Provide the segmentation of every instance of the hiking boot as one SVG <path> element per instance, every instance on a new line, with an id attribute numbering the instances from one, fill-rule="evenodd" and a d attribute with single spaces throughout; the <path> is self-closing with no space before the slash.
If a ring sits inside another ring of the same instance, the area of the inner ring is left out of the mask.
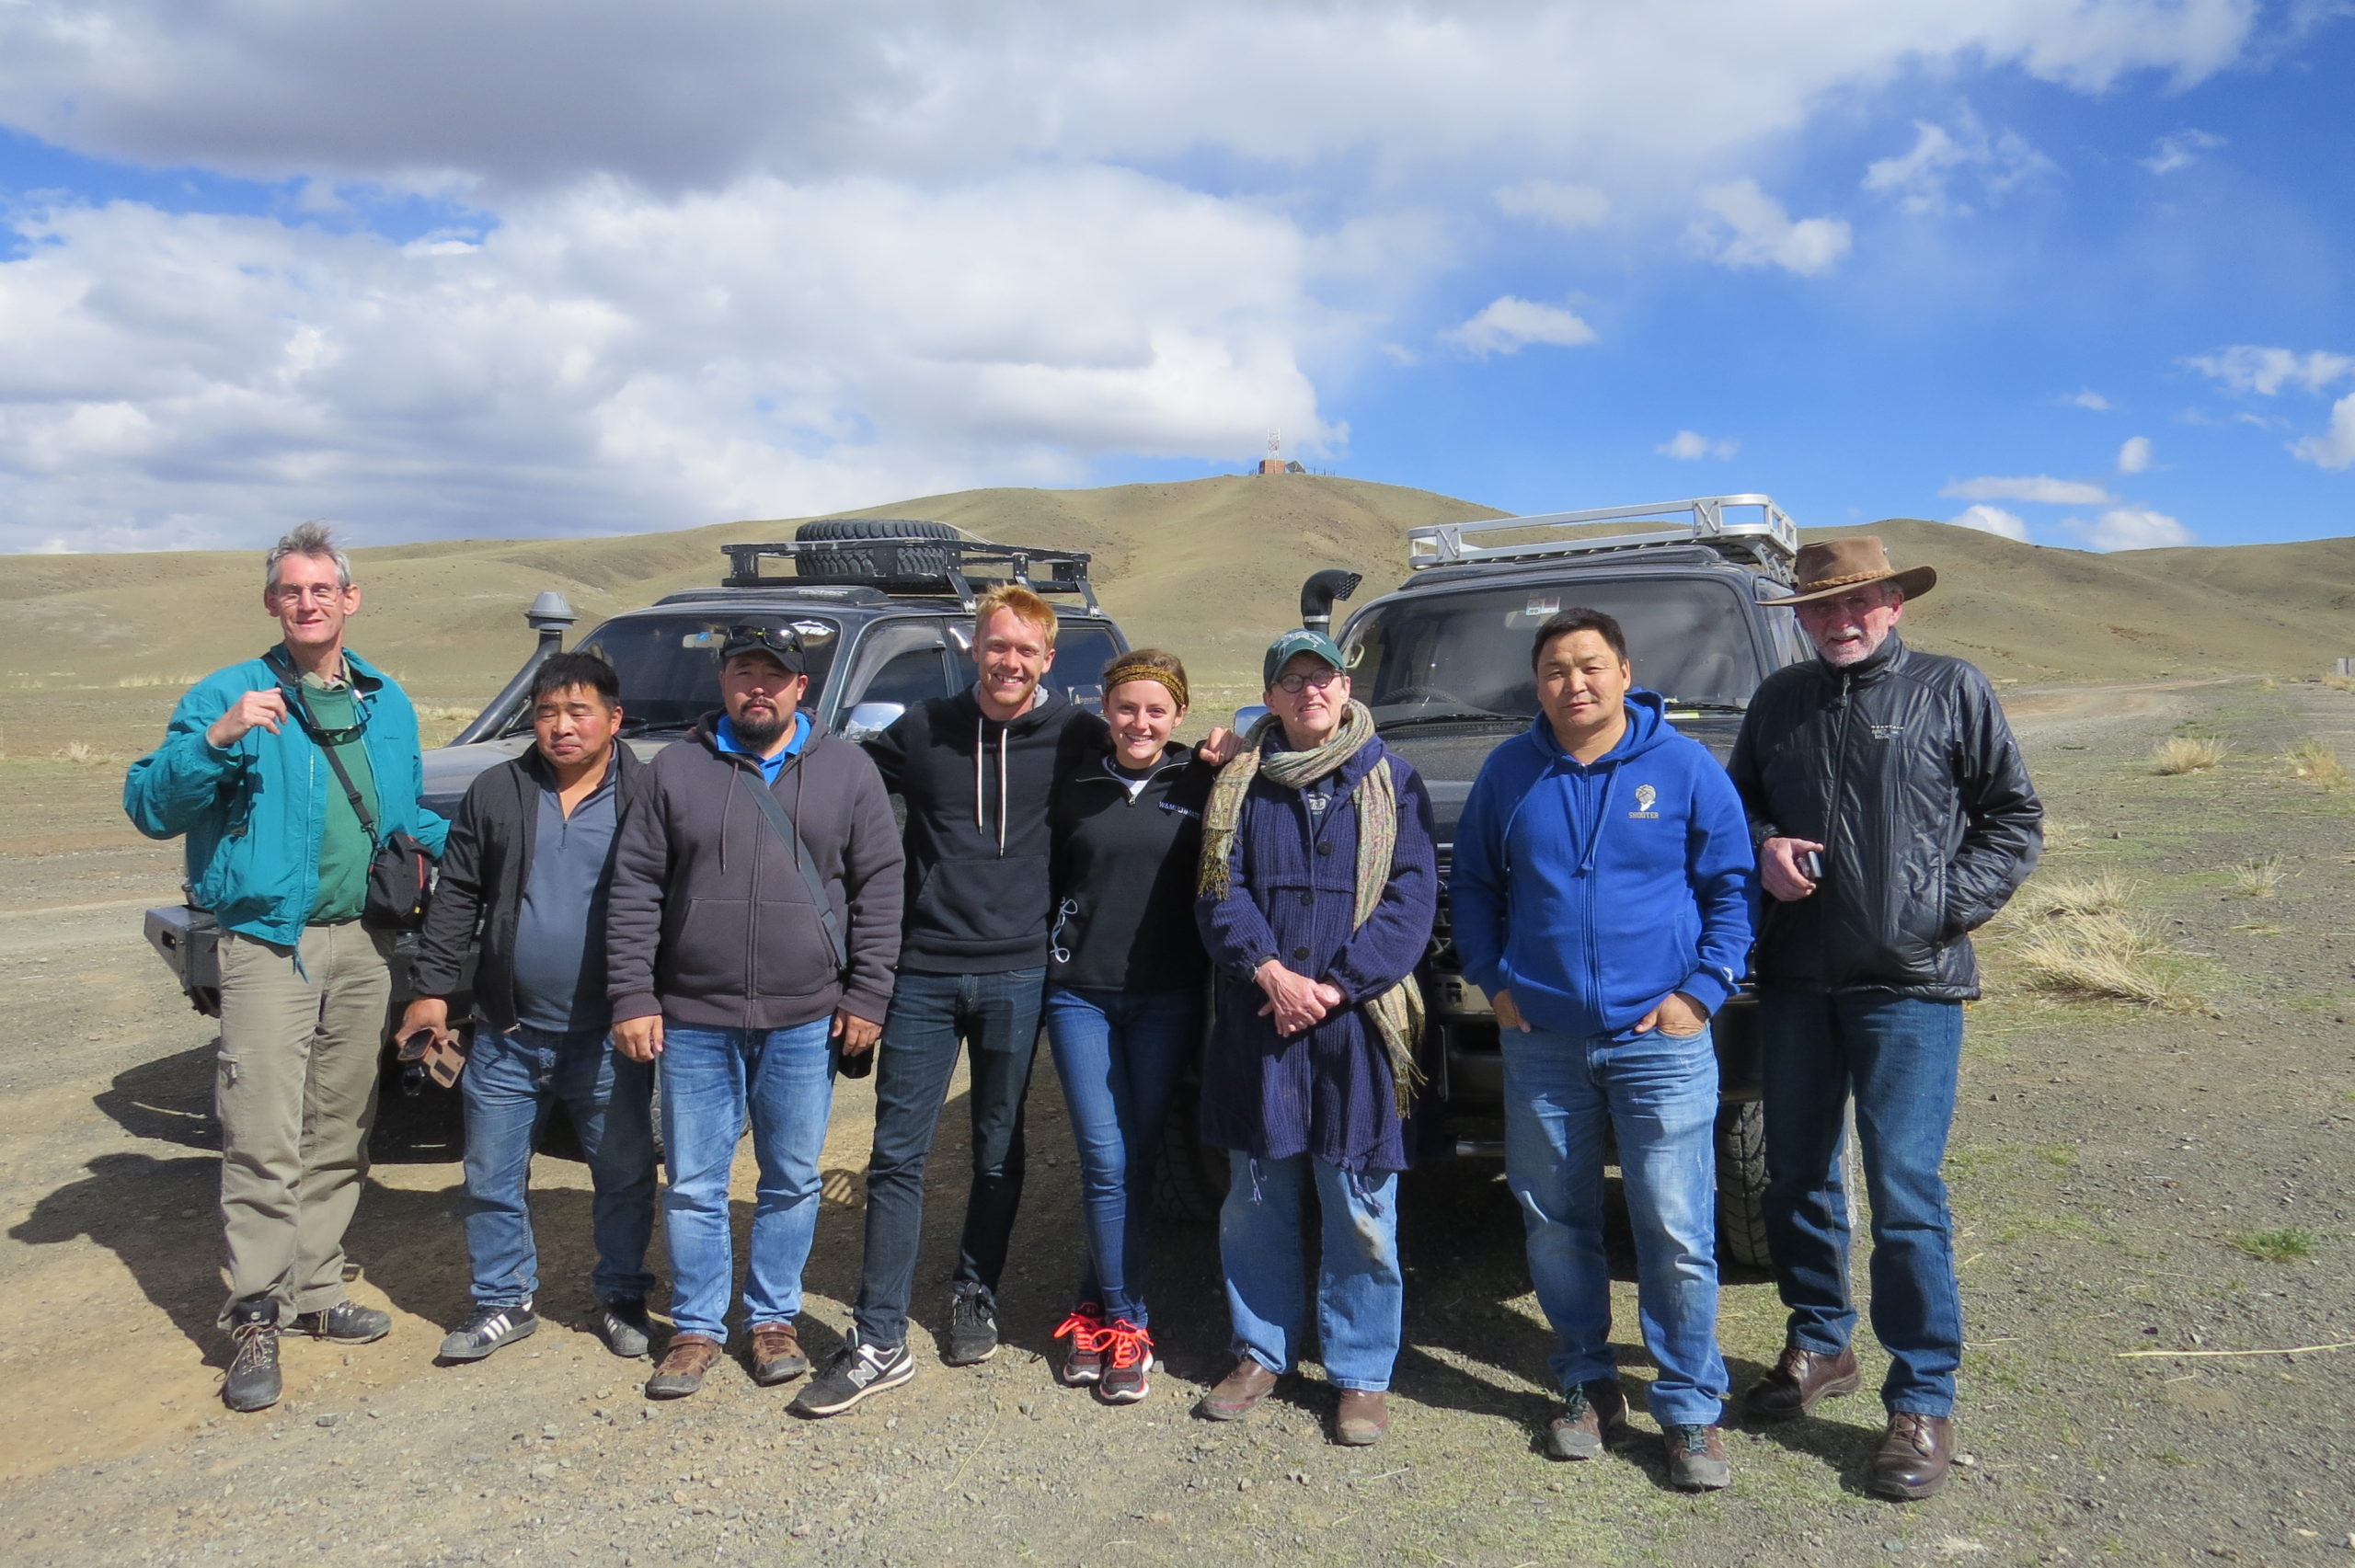
<path id="1" fill-rule="evenodd" d="M 942 1357 L 950 1366 L 968 1366 L 984 1362 L 994 1355 L 999 1345 L 994 1296 L 987 1288 L 972 1282 L 959 1282 L 954 1288 L 951 1300 L 949 1331 Z"/>
<path id="2" fill-rule="evenodd" d="M 298 1314 L 281 1332 L 304 1334 L 332 1343 L 350 1345 L 371 1343 L 387 1336 L 393 1322 L 388 1313 L 345 1299 L 329 1310 Z"/>
<path id="3" fill-rule="evenodd" d="M 810 1368 L 809 1361 L 798 1342 L 797 1327 L 791 1322 L 771 1322 L 755 1325 L 751 1331 L 752 1351 L 752 1375 L 755 1384 L 765 1387 L 778 1385 L 804 1375 Z"/>
<path id="4" fill-rule="evenodd" d="M 1198 1401 L 1193 1410 L 1198 1416 L 1215 1421 L 1232 1421 L 1243 1419 L 1277 1386 L 1280 1378 L 1251 1356 L 1243 1355 L 1224 1379 Z"/>
<path id="5" fill-rule="evenodd" d="M 1104 1357 L 1098 1337 L 1105 1327 L 1101 1308 L 1095 1302 L 1086 1302 L 1075 1308 L 1053 1332 L 1052 1338 L 1070 1338 L 1073 1344 L 1057 1376 L 1065 1386 L 1077 1387 L 1097 1384 L 1102 1375 Z"/>
<path id="6" fill-rule="evenodd" d="M 1722 1489 L 1729 1484 L 1730 1468 L 1722 1441 L 1722 1429 L 1717 1425 L 1683 1425 L 1671 1424 L 1663 1426 L 1663 1442 L 1668 1457 L 1668 1476 L 1671 1484 L 1681 1489 L 1699 1491 Z"/>
<path id="7" fill-rule="evenodd" d="M 1568 1391 L 1562 1413 L 1552 1421 L 1547 1433 L 1546 1451 L 1552 1458 L 1568 1460 L 1585 1460 L 1601 1457 L 1626 1419 L 1627 1406 L 1624 1392 L 1616 1379 L 1594 1379 Z"/>
<path id="8" fill-rule="evenodd" d="M 1340 1391 L 1336 1412 L 1334 1438 L 1341 1446 L 1369 1446 L 1378 1441 L 1389 1429 L 1390 1418 L 1386 1406 L 1386 1394 L 1381 1391 L 1345 1389 Z"/>
<path id="9" fill-rule="evenodd" d="M 1148 1333 L 1122 1318 L 1100 1333 L 1098 1341 L 1104 1363 L 1097 1394 L 1107 1403 L 1123 1404 L 1140 1402 L 1149 1393 L 1149 1374 L 1154 1365 L 1153 1342 Z"/>
<path id="10" fill-rule="evenodd" d="M 1889 1415 L 1885 1435 L 1873 1461 L 1870 1489 L 1878 1495 L 1901 1500 L 1921 1500 L 1935 1495 L 1945 1484 L 1955 1452 L 1951 1418 L 1900 1413 Z"/>
<path id="11" fill-rule="evenodd" d="M 229 1331 L 236 1351 L 222 1389 L 223 1402 L 233 1412 L 247 1413 L 263 1410 L 278 1402 L 281 1394 L 281 1379 L 279 1362 L 277 1303 L 269 1298 L 257 1298 L 233 1304 Z"/>
<path id="12" fill-rule="evenodd" d="M 803 1389 L 789 1408 L 794 1414 L 809 1417 L 827 1417 L 844 1412 L 871 1394 L 902 1385 L 913 1378 L 915 1364 L 906 1346 L 879 1347 L 861 1344 L 854 1334 Z"/>
<path id="13" fill-rule="evenodd" d="M 451 1362 L 469 1362 L 483 1359 L 503 1346 L 532 1334 L 539 1322 L 529 1302 L 513 1305 L 477 1307 L 460 1328 L 447 1335 L 440 1346 L 439 1358 Z"/>
<path id="14" fill-rule="evenodd" d="M 640 1358 L 649 1355 L 651 1328 L 644 1300 L 638 1298 L 625 1298 L 601 1302 L 593 1329 L 612 1354 L 626 1358 Z"/>
<path id="15" fill-rule="evenodd" d="M 700 1333 L 679 1333 L 671 1340 L 664 1355 L 644 1387 L 647 1397 L 659 1400 L 685 1397 L 698 1391 L 708 1370 L 721 1358 L 722 1347 L 718 1341 Z"/>
<path id="16" fill-rule="evenodd" d="M 1809 1413 L 1821 1399 L 1855 1393 L 1860 1385 L 1853 1345 L 1832 1355 L 1810 1350 L 1790 1344 L 1783 1352 L 1775 1368 L 1747 1391 L 1743 1401 L 1744 1417 L 1755 1421 L 1782 1421 Z"/>

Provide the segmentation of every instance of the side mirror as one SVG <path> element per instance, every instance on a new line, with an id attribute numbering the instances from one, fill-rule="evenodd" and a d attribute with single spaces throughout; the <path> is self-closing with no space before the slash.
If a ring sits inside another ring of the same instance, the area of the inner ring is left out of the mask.
<path id="1" fill-rule="evenodd" d="M 1235 712 L 1233 722 L 1233 728 L 1238 737 L 1247 737 L 1255 725 L 1271 711 L 1264 704 L 1253 704 L 1240 707 Z"/>
<path id="2" fill-rule="evenodd" d="M 898 720 L 906 711 L 905 704 L 890 702 L 867 702 L 856 704 L 839 722 L 839 731 L 844 739 L 857 741 L 880 733 Z"/>

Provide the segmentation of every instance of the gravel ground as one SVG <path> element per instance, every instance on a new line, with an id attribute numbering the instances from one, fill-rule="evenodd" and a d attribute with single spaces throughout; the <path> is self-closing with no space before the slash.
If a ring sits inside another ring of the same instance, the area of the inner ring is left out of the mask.
<path id="1" fill-rule="evenodd" d="M 1995 986 L 1972 1013 L 1952 1162 L 1970 1338 L 1959 1422 L 1970 1463 L 1935 1502 L 1896 1506 L 1860 1490 L 1879 1420 L 1869 1393 L 1785 1428 L 1730 1434 L 1733 1490 L 1697 1499 L 1669 1491 L 1648 1420 L 1616 1455 L 1580 1467 L 1542 1458 L 1546 1339 L 1521 1265 L 1517 1221 L 1492 1169 L 1466 1162 L 1417 1173 L 1403 1199 L 1410 1305 L 1391 1437 L 1367 1451 L 1326 1442 L 1327 1391 L 1313 1371 L 1258 1421 L 1217 1427 L 1187 1417 L 1191 1394 L 1223 1368 L 1213 1238 L 1199 1226 L 1166 1233 L 1155 1300 L 1169 1363 L 1145 1403 L 1115 1411 L 1053 1384 L 1044 1353 L 1077 1261 L 1069 1136 L 1044 1053 L 1033 1097 L 1033 1182 L 1004 1300 L 1008 1345 L 982 1368 L 947 1369 L 932 1353 L 962 1192 L 961 1103 L 944 1122 L 918 1308 L 918 1379 L 833 1423 L 801 1423 L 729 1365 L 693 1400 L 656 1405 L 584 1330 L 587 1189 L 577 1164 L 538 1163 L 546 1324 L 536 1336 L 470 1368 L 431 1365 L 437 1339 L 465 1308 L 454 1165 L 425 1157 L 379 1164 L 350 1239 L 357 1296 L 396 1314 L 389 1340 L 352 1350 L 289 1341 L 286 1402 L 257 1417 L 220 1411 L 207 1023 L 186 1011 L 137 937 L 138 905 L 170 896 L 171 861 L 110 822 L 114 769 L 0 762 L 0 989 L 18 1026 L 0 1067 L 0 1357 L 20 1413 L 0 1432 L 0 1561 L 28 1564 L 263 1562 L 318 1552 L 385 1562 L 1131 1563 L 1232 1559 L 1473 1564 L 2355 1562 L 2355 1305 L 2349 1186 L 2355 1085 L 2355 798 L 2290 778 L 2277 756 L 2300 735 L 2329 735 L 2355 762 L 2355 695 L 2243 683 L 2008 692 L 2060 830 L 2046 877 L 2121 873 L 2177 952 L 2166 962 L 2192 1001 L 2164 1010 L 2044 998 L 2020 989 L 2001 934 L 1985 944 Z M 854 1288 L 867 1088 L 840 1093 L 806 1332 L 830 1346 Z M 1781 1340 L 1771 1282 L 1729 1276 L 1721 1335 L 1740 1387 L 1764 1370 Z M 2161 779 L 2136 760 L 2171 732 L 2216 734 L 2236 749 L 2219 770 Z M 1639 1409 L 1649 1364 L 1633 1340 L 1633 1276 L 1623 1256 L 1616 1290 L 1625 1378 Z M 2236 893 L 2230 868 L 2270 856 L 2285 875 L 2269 897 Z"/>

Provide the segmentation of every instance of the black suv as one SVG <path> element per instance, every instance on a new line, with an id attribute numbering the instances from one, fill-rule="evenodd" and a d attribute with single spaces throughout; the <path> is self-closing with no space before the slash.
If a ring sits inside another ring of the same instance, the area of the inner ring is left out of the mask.
<path id="1" fill-rule="evenodd" d="M 1740 494 L 1628 508 L 1435 525 L 1408 531 L 1408 580 L 1352 613 L 1338 637 L 1356 699 L 1367 704 L 1386 744 L 1413 763 L 1425 780 L 1436 811 L 1442 889 L 1437 929 L 1423 977 L 1431 1021 L 1426 1059 L 1446 1114 L 1438 1148 L 1473 1156 L 1502 1154 L 1501 1068 L 1497 1021 L 1485 996 L 1464 978 L 1451 943 L 1444 886 L 1455 829 L 1473 783 L 1491 750 L 1530 725 L 1539 707 L 1529 652 L 1535 630 L 1557 611 L 1583 606 L 1614 614 L 1626 633 L 1636 683 L 1663 695 L 1675 727 L 1727 757 L 1752 692 L 1769 672 L 1811 655 L 1791 612 L 1760 601 L 1789 593 L 1798 530 L 1767 496 Z M 1753 994 L 1747 988 L 1717 1016 L 1713 1032 L 1723 1076 L 1717 1150 L 1721 1246 L 1731 1262 L 1754 1266 L 1767 1263 L 1759 1201 L 1764 1178 Z M 1330 570 L 1310 577 L 1301 594 L 1304 624 L 1329 626 L 1334 601 L 1355 590 L 1355 575 Z M 1264 710 L 1245 709 L 1235 719 L 1240 732 Z M 1179 1178 L 1217 1174 L 1180 1165 Z M 1671 523 L 1623 533 L 1617 526 Z"/>
<path id="2" fill-rule="evenodd" d="M 860 519 L 801 524 L 792 543 L 723 545 L 731 570 L 718 586 L 670 594 L 650 606 L 615 615 L 578 641 L 578 649 L 603 655 L 621 676 L 625 739 L 645 757 L 681 737 L 718 703 L 718 652 L 730 627 L 748 624 L 794 628 L 804 647 L 810 681 L 804 704 L 815 722 L 855 738 L 881 730 L 916 700 L 952 693 L 971 684 L 971 611 L 977 596 L 997 582 L 1017 581 L 1051 598 L 1059 614 L 1057 658 L 1047 682 L 1084 704 L 1101 701 L 1097 674 L 1129 644 L 1094 597 L 1086 554 L 969 542 L 950 526 L 932 521 Z M 425 805 L 450 818 L 476 776 L 532 745 L 531 680 L 542 660 L 559 648 L 574 616 L 562 596 L 545 592 L 525 613 L 539 644 L 508 684 L 449 745 L 424 753 Z M 144 932 L 198 1011 L 218 1016 L 219 983 L 212 915 L 185 905 L 147 910 Z M 407 1002 L 407 937 L 395 957 L 392 1024 Z M 792 576 L 765 575 L 772 562 L 793 564 Z"/>

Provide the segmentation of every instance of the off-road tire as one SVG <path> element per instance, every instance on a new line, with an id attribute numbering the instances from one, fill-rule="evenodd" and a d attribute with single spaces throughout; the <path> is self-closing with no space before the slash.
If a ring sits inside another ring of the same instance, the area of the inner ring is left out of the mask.
<path id="1" fill-rule="evenodd" d="M 1729 1264 L 1746 1268 L 1767 1268 L 1771 1263 L 1763 1210 L 1766 1174 L 1763 1109 L 1760 1102 L 1721 1104 L 1716 1123 L 1717 1209 L 1721 1257 Z"/>
<path id="2" fill-rule="evenodd" d="M 1180 1085 L 1166 1120 L 1155 1182 L 1155 1208 L 1159 1218 L 1181 1222 L 1208 1223 L 1215 1222 L 1227 1193 L 1229 1170 L 1225 1151 L 1204 1145 L 1200 1135 L 1199 1088 L 1190 1072 Z"/>
<path id="3" fill-rule="evenodd" d="M 950 525 L 921 520 L 833 519 L 802 523 L 795 532 L 796 543 L 843 544 L 846 548 L 804 554 L 796 564 L 798 579 L 817 584 L 867 584 L 880 578 L 901 578 L 945 574 L 951 564 L 948 552 L 905 547 L 879 550 L 850 547 L 861 543 L 919 540 L 958 541 L 963 536 Z"/>

